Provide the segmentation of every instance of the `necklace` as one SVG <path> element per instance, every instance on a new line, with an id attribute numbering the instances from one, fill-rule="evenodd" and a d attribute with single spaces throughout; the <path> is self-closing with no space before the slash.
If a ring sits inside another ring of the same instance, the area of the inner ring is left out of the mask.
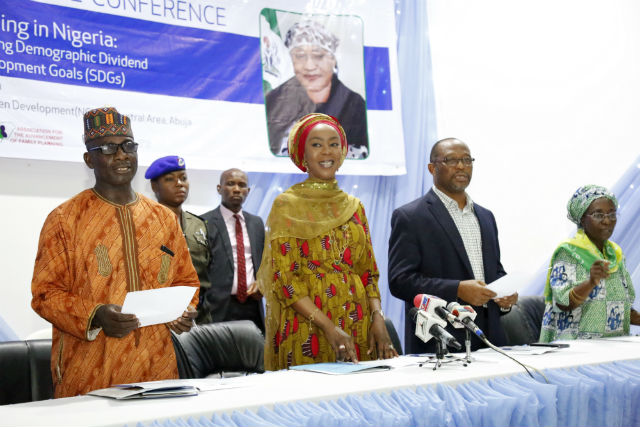
<path id="1" fill-rule="evenodd" d="M 338 245 L 339 240 L 335 228 L 330 231 L 330 239 L 332 255 L 334 259 L 335 263 L 339 265 L 344 260 L 344 256 L 345 252 L 348 248 L 351 239 L 351 235 L 348 223 L 337 227 L 342 233 L 342 245 Z"/>

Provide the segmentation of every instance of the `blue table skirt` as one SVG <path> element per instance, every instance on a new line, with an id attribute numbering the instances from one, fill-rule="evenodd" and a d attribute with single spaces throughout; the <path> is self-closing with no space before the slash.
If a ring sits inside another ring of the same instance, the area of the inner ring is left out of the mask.
<path id="1" fill-rule="evenodd" d="M 543 371 L 549 383 L 539 376 L 535 379 L 523 374 L 465 383 L 454 386 L 445 385 L 400 389 L 389 392 L 347 396 L 342 398 L 317 402 L 297 402 L 286 404 L 277 404 L 270 408 L 262 407 L 256 410 L 235 411 L 230 414 L 215 414 L 197 419 L 191 417 L 175 420 L 157 420 L 140 426 L 351 426 L 640 426 L 640 362 L 636 360 Z"/>

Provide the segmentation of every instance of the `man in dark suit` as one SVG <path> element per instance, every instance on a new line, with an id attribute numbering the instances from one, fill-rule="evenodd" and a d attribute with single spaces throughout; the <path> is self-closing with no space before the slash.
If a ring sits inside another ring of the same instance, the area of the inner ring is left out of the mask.
<path id="1" fill-rule="evenodd" d="M 207 221 L 209 244 L 211 251 L 211 261 L 209 265 L 209 277 L 212 285 L 203 297 L 202 305 L 210 311 L 213 322 L 248 319 L 253 321 L 264 332 L 264 313 L 261 294 L 258 289 L 255 279 L 260 265 L 264 243 L 264 223 L 260 217 L 242 211 L 242 206 L 250 190 L 246 173 L 238 169 L 230 169 L 223 172 L 217 189 L 221 197 L 221 205 L 201 216 Z"/>
<path id="2" fill-rule="evenodd" d="M 407 353 L 435 352 L 435 340 L 424 343 L 414 335 L 415 325 L 408 313 L 417 294 L 425 293 L 439 297 L 449 302 L 457 301 L 464 305 L 471 304 L 477 313 L 475 322 L 485 333 L 492 344 L 505 345 L 505 336 L 500 321 L 500 314 L 508 312 L 517 299 L 517 293 L 507 297 L 492 299 L 497 295 L 485 286 L 506 274 L 501 264 L 497 228 L 494 216 L 490 211 L 474 203 L 465 191 L 471 180 L 474 160 L 466 143 L 453 138 L 449 138 L 437 142 L 432 149 L 428 169 L 433 176 L 434 186 L 426 195 L 395 210 L 392 216 L 389 249 L 389 288 L 394 296 L 405 301 L 405 345 Z M 464 342 L 464 330 L 448 328 L 460 343 Z M 471 344 L 474 350 L 482 345 L 475 339 Z"/>

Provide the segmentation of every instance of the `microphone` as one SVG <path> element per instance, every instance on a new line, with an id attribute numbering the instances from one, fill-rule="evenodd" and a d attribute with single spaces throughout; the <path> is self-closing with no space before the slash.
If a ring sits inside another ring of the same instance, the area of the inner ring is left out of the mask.
<path id="1" fill-rule="evenodd" d="M 463 328 L 464 326 L 459 319 L 446 308 L 446 301 L 438 297 L 426 294 L 419 294 L 414 297 L 414 306 L 420 310 L 424 310 L 431 315 L 435 315 L 442 319 L 447 321 L 456 328 Z"/>
<path id="2" fill-rule="evenodd" d="M 479 337 L 480 339 L 484 341 L 487 339 L 484 333 L 473 321 L 476 318 L 477 314 L 473 308 L 468 305 L 464 306 L 456 302 L 450 302 L 447 307 L 453 315 L 457 317 L 462 324 L 469 330 Z"/>
<path id="3" fill-rule="evenodd" d="M 462 348 L 461 344 L 450 334 L 444 329 L 447 323 L 442 319 L 436 316 L 432 316 L 426 311 L 415 307 L 410 309 L 409 313 L 410 317 L 416 324 L 415 335 L 426 343 L 433 337 L 449 347 L 459 350 Z"/>

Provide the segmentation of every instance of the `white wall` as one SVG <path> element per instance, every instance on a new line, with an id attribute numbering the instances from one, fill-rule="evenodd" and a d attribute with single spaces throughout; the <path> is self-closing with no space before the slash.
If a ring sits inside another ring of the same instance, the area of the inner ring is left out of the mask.
<path id="1" fill-rule="evenodd" d="M 82 163 L 53 162 L 0 158 L 0 259 L 0 314 L 21 339 L 36 331 L 50 327 L 49 323 L 40 318 L 31 308 L 31 291 L 30 287 L 40 230 L 48 213 L 65 200 L 85 189 L 93 186 L 94 180 L 92 172 Z M 200 215 L 218 205 L 220 200 L 215 186 L 219 183 L 219 171 L 188 171 L 190 182 L 190 195 L 183 208 Z M 140 167 L 134 182 L 134 189 L 155 200 L 148 181 L 144 179 L 145 167 Z M 78 152 L 78 158 L 82 160 L 82 152 Z"/>
<path id="2" fill-rule="evenodd" d="M 429 23 L 439 137 L 455 136 L 468 143 L 476 160 L 473 179 L 468 191 L 474 200 L 494 211 L 498 224 L 504 265 L 507 271 L 534 271 L 547 261 L 556 245 L 576 228 L 566 218 L 566 202 L 578 186 L 589 183 L 612 186 L 640 153 L 640 25 L 640 1 L 571 0 L 468 0 L 437 0 L 429 2 Z"/>
<path id="3" fill-rule="evenodd" d="M 640 29 L 640 2 L 593 0 L 435 0 L 428 4 L 439 137 L 455 136 L 467 142 L 477 160 L 470 193 L 477 202 L 493 210 L 498 221 L 505 268 L 509 271 L 537 269 L 548 257 L 558 241 L 574 229 L 565 217 L 565 202 L 579 185 L 595 182 L 610 187 L 639 154 L 640 124 Z M 0 158 L 0 273 L 0 314 L 21 337 L 48 325 L 30 310 L 30 285 L 39 232 L 46 215 L 61 202 L 93 184 L 91 172 L 81 163 L 60 163 Z M 190 171 L 191 194 L 186 207 L 195 213 L 202 213 L 220 203 L 215 187 L 219 179 L 218 172 Z M 150 187 L 143 177 L 144 168 L 140 168 L 134 186 L 138 190 L 151 197 Z"/>

